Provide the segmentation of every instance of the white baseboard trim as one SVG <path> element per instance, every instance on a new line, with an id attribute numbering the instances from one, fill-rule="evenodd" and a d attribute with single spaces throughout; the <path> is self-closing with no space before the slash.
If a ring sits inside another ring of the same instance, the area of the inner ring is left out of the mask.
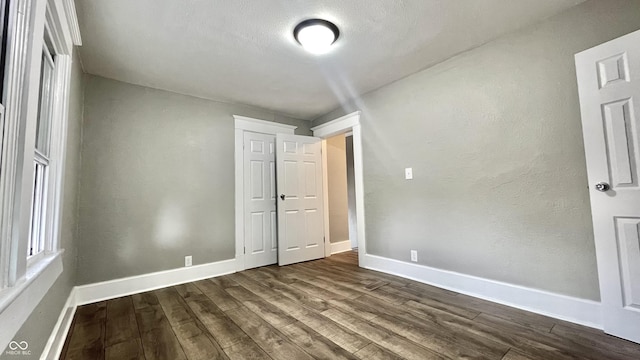
<path id="1" fill-rule="evenodd" d="M 77 308 L 76 301 L 76 289 L 72 288 L 68 298 L 62 309 L 56 324 L 53 329 L 40 358 L 42 360 L 54 360 L 59 359 L 68 333 L 70 329 Z"/>
<path id="2" fill-rule="evenodd" d="M 85 285 L 80 286 L 76 286 L 76 305 L 82 305 L 130 295 L 143 292 L 180 284 L 228 274 L 236 272 L 236 259 L 230 259 L 221 261 L 205 264 L 157 272 L 113 280 Z"/>
<path id="3" fill-rule="evenodd" d="M 352 250 L 350 240 L 346 240 L 342 241 L 333 243 L 330 243 L 330 248 L 331 254 L 334 254 L 348 251 Z"/>
<path id="4" fill-rule="evenodd" d="M 528 311 L 598 329 L 602 329 L 601 303 L 597 302 L 501 282 L 434 268 L 422 265 L 414 264 L 368 254 L 364 254 L 364 262 L 361 266 L 365 268 L 395 275 L 460 293 Z"/>

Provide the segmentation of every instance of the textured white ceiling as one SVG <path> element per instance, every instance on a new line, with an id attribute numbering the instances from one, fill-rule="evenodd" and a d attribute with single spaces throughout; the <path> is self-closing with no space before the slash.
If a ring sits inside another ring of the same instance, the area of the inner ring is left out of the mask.
<path id="1" fill-rule="evenodd" d="M 460 52 L 480 45 L 501 35 L 541 20 L 579 3 L 584 0 L 262 0 L 77 0 L 83 43 L 80 51 L 85 72 L 127 82 L 205 98 L 252 105 L 304 119 L 312 119 L 337 107 L 341 101 L 377 88 L 444 60 Z M 308 54 L 293 39 L 292 30 L 299 21 L 314 17 L 326 18 L 340 27 L 341 35 L 332 52 L 319 56 Z"/>

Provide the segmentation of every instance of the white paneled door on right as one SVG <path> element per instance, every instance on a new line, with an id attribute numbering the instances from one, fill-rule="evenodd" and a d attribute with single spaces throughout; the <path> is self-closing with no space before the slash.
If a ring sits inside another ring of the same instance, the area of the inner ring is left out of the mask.
<path id="1" fill-rule="evenodd" d="M 640 113 L 640 30 L 580 53 L 576 55 L 576 64 L 591 204 L 601 296 L 604 332 L 640 343 L 640 124 L 638 117 Z"/>
<path id="2" fill-rule="evenodd" d="M 276 210 L 275 163 L 275 136 L 262 133 L 244 132 L 244 204 L 245 208 L 244 219 L 245 268 L 248 269 L 277 263 Z"/>
<path id="3" fill-rule="evenodd" d="M 295 135 L 276 134 L 276 159 L 278 199 L 277 213 L 278 223 L 278 265 L 283 265 L 312 260 L 324 257 L 325 252 L 324 243 L 324 226 L 321 139 L 312 137 Z"/>

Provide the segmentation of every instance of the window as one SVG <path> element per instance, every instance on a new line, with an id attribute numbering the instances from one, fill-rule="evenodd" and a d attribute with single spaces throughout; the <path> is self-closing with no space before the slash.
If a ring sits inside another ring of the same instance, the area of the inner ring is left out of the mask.
<path id="1" fill-rule="evenodd" d="M 49 201 L 49 183 L 51 155 L 51 132 L 53 121 L 53 110 L 55 62 L 48 45 L 50 43 L 46 37 L 43 46 L 39 88 L 39 102 L 36 127 L 34 158 L 34 178 L 32 191 L 30 232 L 27 258 L 32 262 L 40 257 L 47 247 L 47 212 Z"/>
<path id="2" fill-rule="evenodd" d="M 0 350 L 6 346 L 63 271 L 62 252 L 59 246 L 62 190 L 68 109 L 68 98 L 73 46 L 81 44 L 73 0 L 0 0 L 0 26 L 0 41 L 2 48 L 0 63 L 1 102 L 5 105 L 4 115 L 0 120 L 0 316 L 3 320 L 0 333 Z"/>
<path id="3" fill-rule="evenodd" d="M 0 316 L 10 303 L 2 299 L 24 295 L 30 299 L 24 291 L 32 285 L 40 289 L 47 287 L 31 284 L 40 281 L 48 283 L 55 280 L 52 274 L 62 270 L 61 250 L 59 245 L 62 191 L 68 109 L 68 98 L 73 46 L 81 44 L 73 0 L 0 0 L 0 99 L 0 142 Z M 15 300 L 11 304 L 25 303 Z M 3 339 L 0 331 L 0 346 Z M 40 277 L 45 272 L 48 277 Z"/>

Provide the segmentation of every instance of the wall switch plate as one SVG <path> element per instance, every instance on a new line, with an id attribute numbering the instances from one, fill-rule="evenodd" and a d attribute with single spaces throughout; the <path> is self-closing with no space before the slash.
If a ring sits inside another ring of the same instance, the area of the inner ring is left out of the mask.
<path id="1" fill-rule="evenodd" d="M 405 168 L 405 179 L 409 180 L 412 179 L 413 179 L 413 175 L 412 168 Z"/>
<path id="2" fill-rule="evenodd" d="M 192 256 L 185 256 L 185 267 L 188 267 L 192 266 Z"/>
<path id="3" fill-rule="evenodd" d="M 418 261 L 418 257 L 417 250 L 411 250 L 410 253 L 411 257 L 411 261 L 416 262 Z"/>

